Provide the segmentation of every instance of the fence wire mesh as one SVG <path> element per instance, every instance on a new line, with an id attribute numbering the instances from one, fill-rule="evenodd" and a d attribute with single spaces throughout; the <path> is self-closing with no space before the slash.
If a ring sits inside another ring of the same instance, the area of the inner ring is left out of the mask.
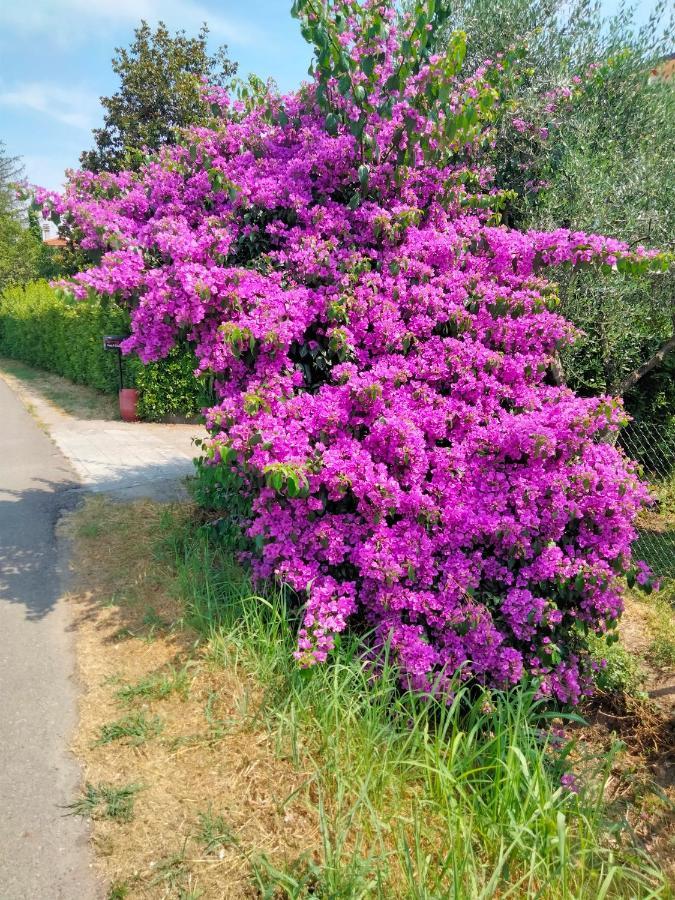
<path id="1" fill-rule="evenodd" d="M 627 454 L 640 464 L 642 475 L 650 484 L 655 501 L 651 508 L 641 513 L 638 522 L 639 537 L 634 546 L 635 558 L 644 560 L 658 576 L 675 579 L 675 434 L 658 426 L 634 421 L 622 431 L 619 442 Z"/>

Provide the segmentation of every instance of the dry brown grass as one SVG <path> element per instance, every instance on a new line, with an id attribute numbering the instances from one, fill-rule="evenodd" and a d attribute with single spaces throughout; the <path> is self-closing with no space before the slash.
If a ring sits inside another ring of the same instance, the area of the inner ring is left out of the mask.
<path id="1" fill-rule="evenodd" d="M 32 394 L 61 410 L 79 419 L 112 420 L 119 420 L 120 416 L 117 396 L 104 393 L 84 385 L 74 383 L 60 376 L 25 364 L 20 361 L 2 357 L 0 361 L 0 371 L 7 381 L 20 393 Z"/>
<path id="2" fill-rule="evenodd" d="M 145 500 L 126 506 L 93 497 L 65 524 L 74 542 L 74 583 L 72 596 L 82 691 L 80 728 L 73 749 L 83 763 L 83 781 L 92 785 L 139 786 L 129 822 L 94 816 L 93 840 L 100 871 L 109 884 L 129 891 L 109 894 L 111 898 L 247 898 L 259 896 L 252 875 L 253 862 L 263 854 L 287 872 L 303 853 L 321 861 L 315 760 L 295 764 L 256 716 L 261 703 L 259 684 L 243 668 L 228 670 L 183 618 L 185 612 L 176 592 L 176 571 L 150 553 L 161 530 L 162 507 Z M 615 821 L 626 821 L 642 845 L 665 870 L 672 872 L 673 730 L 661 710 L 623 697 L 600 698 L 584 711 L 591 724 L 579 727 L 578 769 L 606 754 L 617 736 L 627 744 L 627 751 L 617 757 L 606 792 L 608 812 Z M 141 742 L 125 739 L 99 744 L 102 726 L 138 712 L 161 721 L 161 731 Z M 645 608 L 629 605 L 624 640 L 634 653 L 642 653 Z M 128 691 L 148 678 L 181 673 L 181 690 L 166 691 L 162 700 L 151 690 Z M 392 884 L 404 891 L 390 896 L 406 896 L 399 858 L 391 858 Z M 412 809 L 413 799 L 398 797 L 386 805 L 390 812 Z M 170 511 L 175 525 L 181 516 L 194 517 L 194 511 L 184 505 Z M 443 831 L 430 827 L 437 839 L 427 852 L 443 844 Z"/>
<path id="3" fill-rule="evenodd" d="M 256 686 L 244 677 L 211 665 L 196 633 L 179 621 L 183 610 L 170 592 L 170 575 L 161 562 L 146 558 L 162 511 L 148 500 L 127 506 L 93 497 L 64 526 L 74 539 L 74 582 L 71 596 L 77 640 L 79 677 L 81 684 L 80 723 L 73 750 L 81 760 L 87 784 L 140 785 L 131 822 L 95 817 L 92 828 L 97 861 L 108 884 L 128 888 L 127 898 L 197 897 L 228 898 L 256 897 L 249 860 L 263 853 L 281 863 L 318 848 L 319 836 L 306 774 L 276 754 L 266 731 L 255 726 Z M 162 732 L 140 744 L 121 741 L 97 745 L 102 726 L 132 711 L 162 718 Z M 173 692 L 161 700 L 146 695 L 122 701 L 117 695 L 121 687 L 170 670 L 187 667 L 188 692 Z M 226 827 L 224 839 L 207 848 L 199 816 L 221 817 Z"/>
<path id="4" fill-rule="evenodd" d="M 653 658 L 653 650 L 654 640 L 662 633 L 672 642 L 675 638 L 675 613 L 665 601 L 659 599 L 658 595 L 644 599 L 635 592 L 628 592 L 625 601 L 625 607 L 619 627 L 620 638 L 627 650 L 640 660 L 640 664 L 645 680 L 645 689 L 654 703 L 662 712 L 664 717 L 675 723 L 675 667 L 656 664 Z"/>

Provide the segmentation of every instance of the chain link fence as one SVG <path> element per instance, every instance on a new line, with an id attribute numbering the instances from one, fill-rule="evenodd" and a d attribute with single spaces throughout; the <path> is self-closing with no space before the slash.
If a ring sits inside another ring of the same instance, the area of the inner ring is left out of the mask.
<path id="1" fill-rule="evenodd" d="M 636 559 L 643 559 L 658 576 L 675 579 L 675 434 L 654 424 L 632 421 L 621 433 L 619 442 L 627 454 L 640 464 L 642 475 L 650 484 L 656 503 L 639 515 L 638 526 L 639 536 L 633 548 Z"/>

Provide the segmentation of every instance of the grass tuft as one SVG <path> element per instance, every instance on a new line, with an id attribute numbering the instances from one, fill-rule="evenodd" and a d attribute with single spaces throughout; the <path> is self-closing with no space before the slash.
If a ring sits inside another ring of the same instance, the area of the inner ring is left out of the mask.
<path id="1" fill-rule="evenodd" d="M 238 840 L 232 829 L 228 825 L 223 816 L 214 814 L 210 808 L 205 812 L 199 812 L 198 817 L 198 829 L 196 833 L 196 839 L 203 848 L 205 854 L 217 853 L 221 848 L 238 845 Z"/>
<path id="2" fill-rule="evenodd" d="M 119 822 L 129 822 L 133 817 L 135 797 L 141 787 L 138 783 L 120 787 L 105 784 L 93 785 L 87 782 L 83 796 L 67 807 L 71 814 L 91 818 L 101 817 L 115 820 Z"/>
<path id="3" fill-rule="evenodd" d="M 111 722 L 102 727 L 100 736 L 95 745 L 105 745 L 114 741 L 127 740 L 134 745 L 139 745 L 151 738 L 161 733 L 163 726 L 162 720 L 158 717 L 149 718 L 141 711 Z"/>
<path id="4" fill-rule="evenodd" d="M 189 694 L 189 672 L 187 667 L 176 670 L 172 667 L 166 671 L 151 674 L 137 682 L 125 685 L 118 689 L 115 694 L 116 698 L 124 702 L 131 702 L 138 699 L 149 701 L 165 699 L 173 694 L 178 694 L 185 701 Z"/>
<path id="5" fill-rule="evenodd" d="M 124 900 L 129 896 L 130 888 L 126 883 L 120 882 L 116 882 L 111 887 L 108 893 L 108 900 Z"/>

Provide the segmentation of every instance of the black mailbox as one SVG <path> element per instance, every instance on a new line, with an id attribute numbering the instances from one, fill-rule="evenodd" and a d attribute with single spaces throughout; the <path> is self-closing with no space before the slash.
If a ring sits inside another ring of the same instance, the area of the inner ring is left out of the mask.
<path id="1" fill-rule="evenodd" d="M 103 337 L 103 345 L 105 350 L 120 350 L 121 344 L 126 337 L 117 335 L 109 335 Z"/>

